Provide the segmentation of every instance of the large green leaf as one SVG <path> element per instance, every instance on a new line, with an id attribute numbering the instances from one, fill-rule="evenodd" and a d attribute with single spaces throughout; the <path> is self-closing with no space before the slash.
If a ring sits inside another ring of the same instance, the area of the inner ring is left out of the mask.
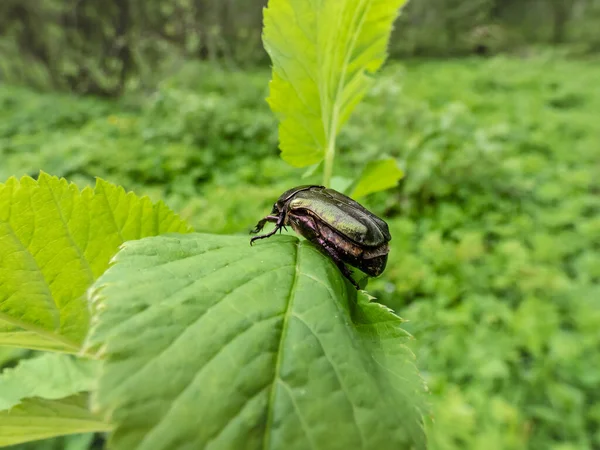
<path id="1" fill-rule="evenodd" d="M 112 428 L 91 412 L 87 406 L 89 400 L 87 394 L 81 394 L 59 400 L 48 400 L 36 398 L 27 399 L 17 406 L 8 411 L 0 412 L 0 446 L 4 446 L 69 434 L 104 431 L 108 431 Z"/>
<path id="2" fill-rule="evenodd" d="M 339 130 L 366 92 L 371 82 L 370 74 L 378 70 L 385 60 L 387 45 L 394 21 L 400 8 L 407 0 L 322 0 L 317 2 L 309 0 L 270 0 L 264 12 L 264 45 L 273 62 L 273 74 L 268 102 L 280 120 L 279 136 L 283 159 L 294 166 L 303 167 L 323 160 L 326 148 L 331 159 L 335 148 L 335 138 Z"/>
<path id="3" fill-rule="evenodd" d="M 420 405 L 422 385 L 412 362 L 414 357 L 406 348 L 399 318 L 354 289 L 333 263 L 310 244 L 290 236 L 277 236 L 250 247 L 246 237 L 192 234 L 150 238 L 126 243 L 111 266 L 90 291 L 94 315 L 86 350 L 105 358 L 94 403 L 116 427 L 112 440 L 114 450 L 205 449 L 376 449 L 423 448 Z"/>
<path id="4" fill-rule="evenodd" d="M 87 188 L 82 191 L 66 181 L 42 173 L 37 181 L 25 176 L 20 180 L 12 178 L 0 186 L 0 322 L 0 344 L 42 349 L 77 352 L 87 331 L 89 318 L 85 295 L 87 288 L 108 267 L 109 261 L 124 241 L 167 232 L 185 232 L 190 228 L 161 203 L 153 205 L 148 198 L 140 198 L 100 179 L 94 190 Z"/>

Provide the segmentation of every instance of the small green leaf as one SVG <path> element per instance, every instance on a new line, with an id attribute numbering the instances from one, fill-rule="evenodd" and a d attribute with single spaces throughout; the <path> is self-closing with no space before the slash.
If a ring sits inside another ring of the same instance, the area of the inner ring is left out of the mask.
<path id="1" fill-rule="evenodd" d="M 0 367 L 5 367 L 14 361 L 18 361 L 22 358 L 26 356 L 29 350 L 18 348 L 14 348 L 6 346 L 0 346 Z"/>
<path id="2" fill-rule="evenodd" d="M 87 405 L 89 400 L 87 394 L 81 394 L 60 400 L 28 399 L 8 411 L 0 412 L 0 446 L 5 446 L 70 434 L 110 431 L 111 427 L 89 411 Z"/>
<path id="3" fill-rule="evenodd" d="M 394 21 L 400 8 L 406 0 L 322 0 L 318 2 L 307 0 L 270 0 L 264 12 L 264 25 L 263 42 L 273 64 L 273 75 L 270 87 L 269 104 L 280 120 L 279 136 L 283 159 L 294 166 L 302 167 L 317 163 L 323 159 L 327 150 L 332 160 L 335 149 L 335 139 L 340 129 L 369 88 L 372 79 L 369 75 L 377 71 L 386 59 L 387 45 Z M 330 170 L 332 161 L 325 162 L 325 171 Z"/>
<path id="4" fill-rule="evenodd" d="M 87 394 L 80 394 L 95 388 L 100 364 L 98 361 L 75 358 L 69 355 L 49 354 L 21 361 L 15 368 L 5 369 L 0 375 L 0 446 L 9 445 L 56 436 L 93 431 L 104 431 L 110 428 L 107 424 L 91 413 L 87 406 Z"/>
<path id="5" fill-rule="evenodd" d="M 5 410 L 13 407 L 25 398 L 36 397 L 51 400 L 64 398 L 81 392 L 93 390 L 95 384 L 99 365 L 97 361 L 73 357 L 68 355 L 64 355 L 47 353 L 35 358 L 23 360 L 15 368 L 5 369 L 0 375 L 0 410 Z"/>
<path id="6" fill-rule="evenodd" d="M 110 442 L 114 450 L 152 450 L 182 448 L 307 449 L 373 449 L 424 448 L 421 408 L 422 384 L 413 365 L 414 358 L 404 345 L 406 335 L 398 328 L 402 320 L 354 289 L 331 260 L 306 241 L 289 236 L 277 236 L 250 246 L 247 237 L 192 234 L 151 238 L 125 243 L 112 265 L 90 290 L 93 318 L 86 350 L 104 358 L 99 387 L 93 403 L 116 428 Z"/>
<path id="7" fill-rule="evenodd" d="M 373 193 L 385 190 L 397 186 L 399 181 L 404 174 L 393 157 L 369 162 L 363 171 L 352 193 L 351 197 L 357 199 Z"/>
<path id="8" fill-rule="evenodd" d="M 108 267 L 109 261 L 122 243 L 128 240 L 169 232 L 185 232 L 190 228 L 161 203 L 153 205 L 148 198 L 140 198 L 100 179 L 94 190 L 87 188 L 81 191 L 67 181 L 42 173 L 37 181 L 25 176 L 20 180 L 12 178 L 0 186 L 0 320 L 12 328 L 0 327 L 0 343 L 37 349 L 77 352 L 87 331 L 89 318 L 85 292 L 95 279 Z"/>
<path id="9" fill-rule="evenodd" d="M 87 432 L 85 433 L 81 433 L 52 437 L 21 444 L 16 446 L 12 446 L 9 450 L 99 450 L 97 443 L 94 446 L 95 432 Z"/>
<path id="10" fill-rule="evenodd" d="M 332 177 L 330 187 L 335 190 L 337 191 L 345 194 L 347 191 L 351 186 L 353 182 L 353 180 L 349 178 L 337 176 L 333 176 L 335 177 Z"/>

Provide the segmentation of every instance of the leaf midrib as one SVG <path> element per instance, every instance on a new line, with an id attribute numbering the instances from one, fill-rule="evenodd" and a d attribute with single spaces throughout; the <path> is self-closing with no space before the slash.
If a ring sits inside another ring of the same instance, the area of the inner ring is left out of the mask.
<path id="1" fill-rule="evenodd" d="M 65 352 L 76 354 L 80 351 L 80 346 L 74 341 L 59 334 L 54 333 L 41 327 L 25 322 L 19 320 L 0 311 L 0 320 L 1 320 L 11 325 L 21 328 L 25 331 L 32 332 L 47 339 L 56 343 L 57 342 L 64 345 L 72 351 L 68 351 L 65 347 Z"/>
<path id="2" fill-rule="evenodd" d="M 60 204 L 55 194 L 53 187 L 48 183 L 48 189 L 51 195 L 53 202 L 56 207 L 56 211 L 58 212 L 59 218 L 64 227 L 67 238 L 71 244 L 72 248 L 76 250 L 77 254 L 89 277 L 88 284 L 89 285 L 96 279 L 89 263 L 80 247 L 76 242 L 69 227 L 68 223 L 64 215 Z"/>
<path id="3" fill-rule="evenodd" d="M 325 104 L 323 101 L 323 89 L 319 83 L 319 88 L 322 105 L 321 104 L 323 126 L 326 138 L 325 143 L 326 147 L 323 149 L 325 160 L 325 173 L 324 184 L 328 184 L 330 180 L 332 167 L 336 149 L 336 140 L 340 113 L 340 109 L 343 104 L 342 98 L 345 86 L 347 68 L 349 64 L 356 42 L 364 24 L 370 5 L 366 5 L 366 10 L 363 14 L 357 27 L 351 38 L 350 42 L 345 49 L 343 65 L 340 71 L 341 75 L 337 80 L 337 84 L 334 97 Z M 362 15 L 360 12 L 365 5 L 365 0 L 361 0 L 355 11 L 350 26 L 353 30 L 357 17 Z M 330 85 L 336 82 L 332 77 L 335 72 L 332 70 L 325 84 L 325 92 L 328 93 Z M 344 14 L 340 13 L 340 17 Z"/>
<path id="4" fill-rule="evenodd" d="M 53 320 L 54 324 L 57 329 L 60 327 L 60 311 L 55 301 L 49 286 L 49 284 L 40 266 L 29 250 L 19 238 L 14 229 L 10 223 L 10 215 L 6 220 L 5 224 L 8 230 L 8 234 L 13 238 L 14 243 L 18 246 L 35 269 L 34 273 L 37 273 L 43 287 L 47 305 L 52 311 Z M 17 290 L 7 297 L 1 300 L 3 303 L 19 292 Z M 19 324 L 14 324 L 16 325 L 27 329 L 28 328 Z"/>
<path id="5" fill-rule="evenodd" d="M 271 442 L 271 430 L 273 425 L 274 411 L 274 405 L 276 394 L 276 385 L 279 378 L 279 374 L 283 357 L 283 348 L 292 311 L 298 280 L 300 273 L 299 269 L 300 255 L 300 241 L 297 239 L 295 249 L 296 249 L 295 262 L 294 279 L 292 283 L 288 297 L 287 305 L 283 321 L 281 333 L 277 351 L 277 358 L 275 366 L 273 379 L 267 405 L 267 418 L 263 443 L 263 450 L 269 449 Z"/>

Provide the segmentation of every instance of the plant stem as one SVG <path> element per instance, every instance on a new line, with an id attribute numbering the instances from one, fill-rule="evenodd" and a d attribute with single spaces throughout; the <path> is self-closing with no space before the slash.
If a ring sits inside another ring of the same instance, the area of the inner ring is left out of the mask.
<path id="1" fill-rule="evenodd" d="M 333 170 L 333 166 L 335 155 L 335 149 L 337 129 L 337 111 L 338 110 L 334 111 L 332 122 L 329 131 L 328 141 L 324 160 L 323 185 L 327 187 L 331 187 L 330 186 Z"/>
<path id="2" fill-rule="evenodd" d="M 333 167 L 333 162 L 335 154 L 335 147 L 330 144 L 326 151 L 324 164 L 323 185 L 329 188 L 331 180 Z"/>

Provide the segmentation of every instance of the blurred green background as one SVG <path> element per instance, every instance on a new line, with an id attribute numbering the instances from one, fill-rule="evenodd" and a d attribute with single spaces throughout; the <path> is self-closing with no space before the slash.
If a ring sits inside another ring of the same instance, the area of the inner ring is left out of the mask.
<path id="1" fill-rule="evenodd" d="M 387 272 L 368 286 L 372 293 L 408 320 L 420 369 L 430 386 L 433 421 L 427 428 L 431 449 L 538 449 L 567 450 L 600 448 L 600 56 L 600 0 L 412 0 L 398 21 L 390 47 L 391 59 L 340 137 L 336 176 L 356 176 L 366 162 L 383 153 L 395 157 L 407 173 L 398 188 L 371 196 L 363 203 L 389 222 L 393 237 Z M 201 232 L 247 233 L 284 189 L 313 180 L 300 178 L 304 171 L 288 166 L 278 158 L 276 122 L 265 101 L 270 73 L 260 39 L 262 0 L 1 0 L 0 5 L 0 179 L 45 171 L 86 186 L 98 176 L 156 199 L 162 198 Z M 102 447 L 102 437 L 80 436 L 26 445 L 17 448 L 78 450 Z M 10 367 L 30 353 L 0 347 L 0 367 Z"/>

